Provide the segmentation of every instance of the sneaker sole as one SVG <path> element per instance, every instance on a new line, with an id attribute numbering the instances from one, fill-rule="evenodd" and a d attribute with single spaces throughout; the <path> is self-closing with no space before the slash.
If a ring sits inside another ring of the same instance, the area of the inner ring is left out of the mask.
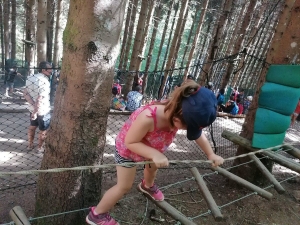
<path id="1" fill-rule="evenodd" d="M 86 222 L 91 225 L 99 225 L 93 222 L 88 219 L 88 216 L 86 216 Z M 115 225 L 120 225 L 117 221 L 117 224 Z"/>
<path id="2" fill-rule="evenodd" d="M 145 194 L 150 197 L 154 200 L 160 202 L 160 201 L 164 201 L 164 197 L 162 200 L 158 200 L 156 199 L 152 196 L 146 191 L 142 189 L 141 184 L 140 182 L 137 187 L 138 191 L 139 191 Z"/>

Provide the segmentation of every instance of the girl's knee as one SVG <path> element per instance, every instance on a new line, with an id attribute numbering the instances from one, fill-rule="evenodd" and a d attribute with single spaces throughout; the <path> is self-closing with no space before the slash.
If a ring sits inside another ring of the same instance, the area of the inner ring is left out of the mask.
<path id="1" fill-rule="evenodd" d="M 131 189 L 132 187 L 132 183 L 131 185 L 125 184 L 127 185 L 117 183 L 117 185 L 116 185 L 120 192 L 122 192 L 124 194 L 128 193 Z"/>

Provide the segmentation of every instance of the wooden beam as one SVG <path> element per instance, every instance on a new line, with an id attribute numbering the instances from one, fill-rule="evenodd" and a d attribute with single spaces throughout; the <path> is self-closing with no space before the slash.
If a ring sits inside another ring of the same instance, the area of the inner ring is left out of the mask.
<path id="1" fill-rule="evenodd" d="M 156 201 L 153 199 L 148 195 L 143 193 L 144 195 L 156 205 L 164 211 L 174 219 L 184 225 L 195 225 L 197 224 L 190 220 L 188 218 L 175 208 L 171 205 L 165 201 Z M 138 191 L 140 191 L 138 187 L 137 186 Z"/>
<path id="2" fill-rule="evenodd" d="M 23 210 L 20 206 L 16 206 L 10 210 L 9 214 L 11 218 L 14 222 L 17 225 L 30 225 L 30 223 Z"/>
<path id="3" fill-rule="evenodd" d="M 275 178 L 272 174 L 258 158 L 254 155 L 249 155 L 250 159 L 254 161 L 254 162 L 258 168 L 268 179 L 274 186 L 275 190 L 280 194 L 282 194 L 286 191 L 285 190 L 281 185 Z"/>
<path id="4" fill-rule="evenodd" d="M 216 221 L 222 221 L 223 219 L 223 215 L 222 215 L 220 210 L 211 194 L 204 181 L 202 177 L 196 167 L 194 167 L 190 169 L 197 182 L 201 192 L 211 211 L 213 216 Z"/>
<path id="5" fill-rule="evenodd" d="M 290 145 L 286 144 L 285 144 L 282 146 L 284 150 L 286 150 L 285 152 L 291 155 L 296 158 L 300 159 L 300 150 Z"/>
<path id="6" fill-rule="evenodd" d="M 239 177 L 220 167 L 212 167 L 211 169 L 218 172 L 220 174 L 244 186 L 249 189 L 254 191 L 258 193 L 258 195 L 267 199 L 269 200 L 274 196 L 269 192 L 247 181 L 242 178 Z"/>
<path id="7" fill-rule="evenodd" d="M 273 161 L 292 170 L 297 172 L 300 173 L 300 164 L 298 164 L 292 160 L 288 159 L 285 157 L 274 152 L 270 151 L 266 151 L 259 153 L 267 156 Z M 250 141 L 232 132 L 225 130 L 222 133 L 222 137 L 223 137 L 233 142 L 234 143 L 239 145 L 251 151 L 255 152 L 261 149 L 252 148 Z M 273 149 L 276 150 L 279 148 L 277 147 Z"/>

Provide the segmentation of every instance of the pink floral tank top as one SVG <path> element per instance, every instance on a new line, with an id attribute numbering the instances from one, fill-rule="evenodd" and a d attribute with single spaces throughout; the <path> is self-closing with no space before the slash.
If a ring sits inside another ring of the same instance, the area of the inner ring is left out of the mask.
<path id="1" fill-rule="evenodd" d="M 163 153 L 169 146 L 173 141 L 178 129 L 175 129 L 171 131 L 166 131 L 157 129 L 157 121 L 156 114 L 157 106 L 153 109 L 148 105 L 140 108 L 133 112 L 120 131 L 116 138 L 116 148 L 119 154 L 123 157 L 127 159 L 131 159 L 136 162 L 147 160 L 145 158 L 133 152 L 126 148 L 125 143 L 125 138 L 127 133 L 133 122 L 142 111 L 147 110 L 151 111 L 149 117 L 152 117 L 154 121 L 154 131 L 148 132 L 142 140 L 142 144 L 143 143 L 153 148 L 154 148 Z"/>

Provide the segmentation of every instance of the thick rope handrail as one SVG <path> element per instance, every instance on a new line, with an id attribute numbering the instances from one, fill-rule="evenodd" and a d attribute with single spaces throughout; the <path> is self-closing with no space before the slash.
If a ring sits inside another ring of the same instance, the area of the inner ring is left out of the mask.
<path id="1" fill-rule="evenodd" d="M 27 175 L 31 174 L 48 173 L 52 173 L 59 172 L 84 170 L 102 168 L 108 168 L 117 166 L 132 165 L 140 165 L 151 164 L 154 162 L 152 161 L 145 161 L 143 162 L 128 163 L 118 164 L 107 164 L 88 166 L 84 166 L 65 168 L 58 168 L 39 170 L 28 170 L 13 172 L 1 172 L 0 170 L 0 177 L 10 175 Z M 285 144 L 281 144 L 283 145 L 279 145 L 264 149 L 257 150 L 256 152 L 251 152 L 223 159 L 225 160 L 223 161 L 229 161 L 234 160 L 238 158 L 246 157 L 250 155 L 254 155 L 265 151 L 271 151 L 275 149 L 277 149 L 277 150 L 281 147 L 287 145 Z M 213 163 L 213 161 L 211 160 L 169 160 L 170 165 L 171 164 L 177 164 L 181 163 L 185 164 L 196 163 Z"/>

